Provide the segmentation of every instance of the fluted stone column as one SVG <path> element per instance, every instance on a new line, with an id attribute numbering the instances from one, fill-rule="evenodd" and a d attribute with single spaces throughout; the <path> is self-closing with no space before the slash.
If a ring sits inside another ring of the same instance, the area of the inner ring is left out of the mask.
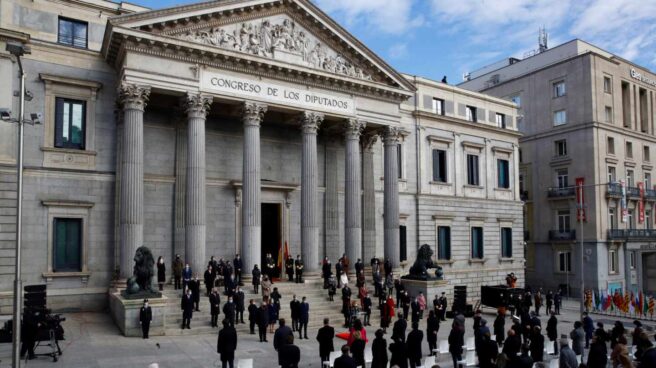
<path id="1" fill-rule="evenodd" d="M 362 188 L 363 192 L 362 199 L 362 229 L 363 260 L 365 263 L 372 258 L 377 256 L 376 237 L 375 187 L 374 166 L 374 158 L 373 145 L 377 142 L 378 134 L 364 133 L 361 138 L 362 162 Z"/>
<path id="2" fill-rule="evenodd" d="M 399 194 L 397 153 L 399 140 L 401 135 L 401 130 L 397 127 L 387 127 L 383 130 L 384 154 L 384 246 L 385 258 L 389 258 L 394 268 L 399 267 L 400 259 L 400 252 L 399 245 L 400 241 L 399 232 Z"/>
<path id="3" fill-rule="evenodd" d="M 266 105 L 250 102 L 245 102 L 243 108 L 244 139 L 243 146 L 243 153 L 242 230 L 241 255 L 244 273 L 248 273 L 256 263 L 260 266 L 261 252 L 261 196 L 260 189 L 261 183 L 260 160 L 260 124 L 267 109 Z"/>
<path id="4" fill-rule="evenodd" d="M 305 111 L 301 117 L 302 131 L 302 168 L 301 191 L 301 241 L 302 257 L 304 262 L 304 266 L 307 273 L 314 273 L 318 271 L 319 267 L 318 216 L 318 197 L 317 193 L 318 183 L 317 142 L 317 132 L 320 125 L 324 118 L 323 114 Z"/>
<path id="5" fill-rule="evenodd" d="M 345 131 L 345 219 L 344 223 L 345 229 L 345 247 L 346 253 L 349 259 L 355 261 L 362 258 L 362 245 L 361 200 L 361 163 L 359 139 L 365 124 L 357 119 L 348 119 L 345 123 L 344 127 Z"/>
<path id="6" fill-rule="evenodd" d="M 129 84 L 122 84 L 119 88 L 118 94 L 123 116 L 123 125 L 121 163 L 120 204 L 120 232 L 121 256 L 120 273 L 122 278 L 132 277 L 133 269 L 133 259 L 137 248 L 143 245 L 144 205 L 144 156 L 143 121 L 144 110 L 150 94 L 150 87 Z"/>
<path id="7" fill-rule="evenodd" d="M 212 100 L 210 96 L 189 93 L 183 101 L 183 106 L 187 114 L 187 150 L 186 183 L 185 240 L 185 258 L 195 272 L 201 273 L 205 267 L 206 231 L 206 175 L 205 122 Z"/>

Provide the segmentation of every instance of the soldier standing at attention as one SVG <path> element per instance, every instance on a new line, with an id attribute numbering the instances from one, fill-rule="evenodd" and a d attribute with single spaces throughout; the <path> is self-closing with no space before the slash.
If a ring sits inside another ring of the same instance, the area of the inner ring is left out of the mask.
<path id="1" fill-rule="evenodd" d="M 304 265 L 302 260 L 300 257 L 300 255 L 297 255 L 297 258 L 295 262 L 296 276 L 296 283 L 301 283 L 303 282 L 302 277 Z"/>
<path id="2" fill-rule="evenodd" d="M 144 299 L 142 308 L 140 310 L 140 322 L 142 330 L 143 339 L 149 339 L 149 330 L 150 324 L 152 320 L 152 310 L 149 304 L 148 299 Z"/>
<path id="3" fill-rule="evenodd" d="M 286 273 L 287 273 L 289 283 L 294 281 L 294 261 L 292 257 L 288 256 L 287 260 L 285 262 Z"/>

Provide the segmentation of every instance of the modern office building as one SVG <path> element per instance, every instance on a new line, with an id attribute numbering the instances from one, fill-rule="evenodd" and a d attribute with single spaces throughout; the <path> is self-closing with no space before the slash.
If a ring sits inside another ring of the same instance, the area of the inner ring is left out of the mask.
<path id="1" fill-rule="evenodd" d="M 450 285 L 468 285 L 474 298 L 481 281 L 500 283 L 511 268 L 523 279 L 522 222 L 519 197 L 517 111 L 509 102 L 399 73 L 307 0 L 214 1 L 156 10 L 99 0 L 65 0 L 53 1 L 3 0 L 0 4 L 0 106 L 18 110 L 18 64 L 4 51 L 6 42 L 23 42 L 32 48 L 23 60 L 30 97 L 25 111 L 43 113 L 43 125 L 26 126 L 23 229 L 23 282 L 48 284 L 48 302 L 53 308 L 100 309 L 106 307 L 111 281 L 131 276 L 135 249 L 144 244 L 169 263 L 178 253 L 200 272 L 211 255 L 231 259 L 240 252 L 247 271 L 287 243 L 293 255 L 302 255 L 307 275 L 317 272 L 325 255 L 334 261 L 345 252 L 352 260 L 386 256 L 402 271 L 423 242 L 435 247 Z M 16 127 L 0 122 L 0 306 L 5 313 L 11 304 L 15 241 L 16 187 Z"/>
<path id="2" fill-rule="evenodd" d="M 553 288 L 566 283 L 572 284 L 572 293 L 580 291 L 581 270 L 580 261 L 583 255 L 584 287 L 596 290 L 641 290 L 651 293 L 656 292 L 656 233 L 653 229 L 656 193 L 652 179 L 654 168 L 656 144 L 655 127 L 656 75 L 647 69 L 581 40 L 577 39 L 520 60 L 510 59 L 501 66 L 479 73 L 460 84 L 461 87 L 514 101 L 520 109 L 519 131 L 524 134 L 521 139 L 520 188 L 526 200 L 527 282 L 532 285 Z M 573 186 L 583 182 L 583 209 L 578 204 L 581 199 Z"/>

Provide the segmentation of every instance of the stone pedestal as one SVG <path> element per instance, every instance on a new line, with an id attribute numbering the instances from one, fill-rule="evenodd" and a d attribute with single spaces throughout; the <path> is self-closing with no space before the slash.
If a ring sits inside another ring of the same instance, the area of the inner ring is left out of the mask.
<path id="1" fill-rule="evenodd" d="M 425 281 L 421 280 L 403 279 L 402 277 L 401 282 L 412 298 L 416 296 L 421 292 L 423 293 L 427 301 L 427 302 L 432 301 L 435 295 L 441 295 L 441 292 L 445 292 L 448 285 L 448 281 L 444 280 L 429 280 Z"/>
<path id="2" fill-rule="evenodd" d="M 127 300 L 120 295 L 120 291 L 109 293 L 109 303 L 111 316 L 123 335 L 127 337 L 142 337 L 141 327 L 139 321 L 140 308 L 143 306 L 143 299 L 135 300 Z M 165 335 L 165 326 L 167 306 L 167 296 L 162 296 L 161 298 L 153 299 L 149 299 L 149 305 L 152 310 L 152 319 L 149 332 L 149 336 L 161 336 Z"/>

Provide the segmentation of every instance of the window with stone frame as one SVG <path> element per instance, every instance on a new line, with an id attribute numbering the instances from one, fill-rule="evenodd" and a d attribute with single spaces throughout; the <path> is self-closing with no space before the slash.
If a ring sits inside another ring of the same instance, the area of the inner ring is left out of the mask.
<path id="1" fill-rule="evenodd" d="M 55 139 L 54 146 L 57 148 L 65 148 L 83 150 L 85 149 L 86 125 L 86 101 L 63 98 L 56 98 L 55 123 Z"/>
<path id="2" fill-rule="evenodd" d="M 619 273 L 619 260 L 618 253 L 617 249 L 614 248 L 609 250 L 608 256 L 609 268 L 609 273 L 611 274 L 615 274 Z"/>
<path id="3" fill-rule="evenodd" d="M 502 227 L 500 231 L 501 239 L 501 258 L 513 258 L 512 239 L 512 228 L 508 227 Z"/>
<path id="4" fill-rule="evenodd" d="M 54 239 L 53 244 L 54 248 L 53 263 L 53 268 L 54 272 L 80 272 L 82 265 L 81 261 L 82 251 L 82 218 L 55 218 L 53 226 L 54 230 Z"/>
<path id="5" fill-rule="evenodd" d="M 561 251 L 557 253 L 557 271 L 565 273 L 570 272 L 572 271 L 571 252 L 572 251 Z"/>
<path id="6" fill-rule="evenodd" d="M 498 181 L 497 186 L 499 188 L 506 189 L 510 188 L 510 180 L 509 161 L 505 159 L 497 159 L 497 177 Z"/>
<path id="7" fill-rule="evenodd" d="M 438 256 L 438 260 L 451 260 L 451 226 L 438 226 L 437 229 Z"/>
<path id="8" fill-rule="evenodd" d="M 480 186 L 479 173 L 479 156 L 472 154 L 467 154 L 467 184 L 473 186 Z"/>
<path id="9" fill-rule="evenodd" d="M 83 21 L 71 19 L 69 18 L 59 17 L 58 22 L 58 43 L 64 45 L 87 49 L 88 45 L 88 23 Z"/>
<path id="10" fill-rule="evenodd" d="M 448 182 L 447 167 L 447 151 L 442 149 L 432 149 L 432 182 L 446 183 Z"/>
<path id="11" fill-rule="evenodd" d="M 472 226 L 470 229 L 471 254 L 471 259 L 484 259 L 484 245 L 483 226 Z"/>

